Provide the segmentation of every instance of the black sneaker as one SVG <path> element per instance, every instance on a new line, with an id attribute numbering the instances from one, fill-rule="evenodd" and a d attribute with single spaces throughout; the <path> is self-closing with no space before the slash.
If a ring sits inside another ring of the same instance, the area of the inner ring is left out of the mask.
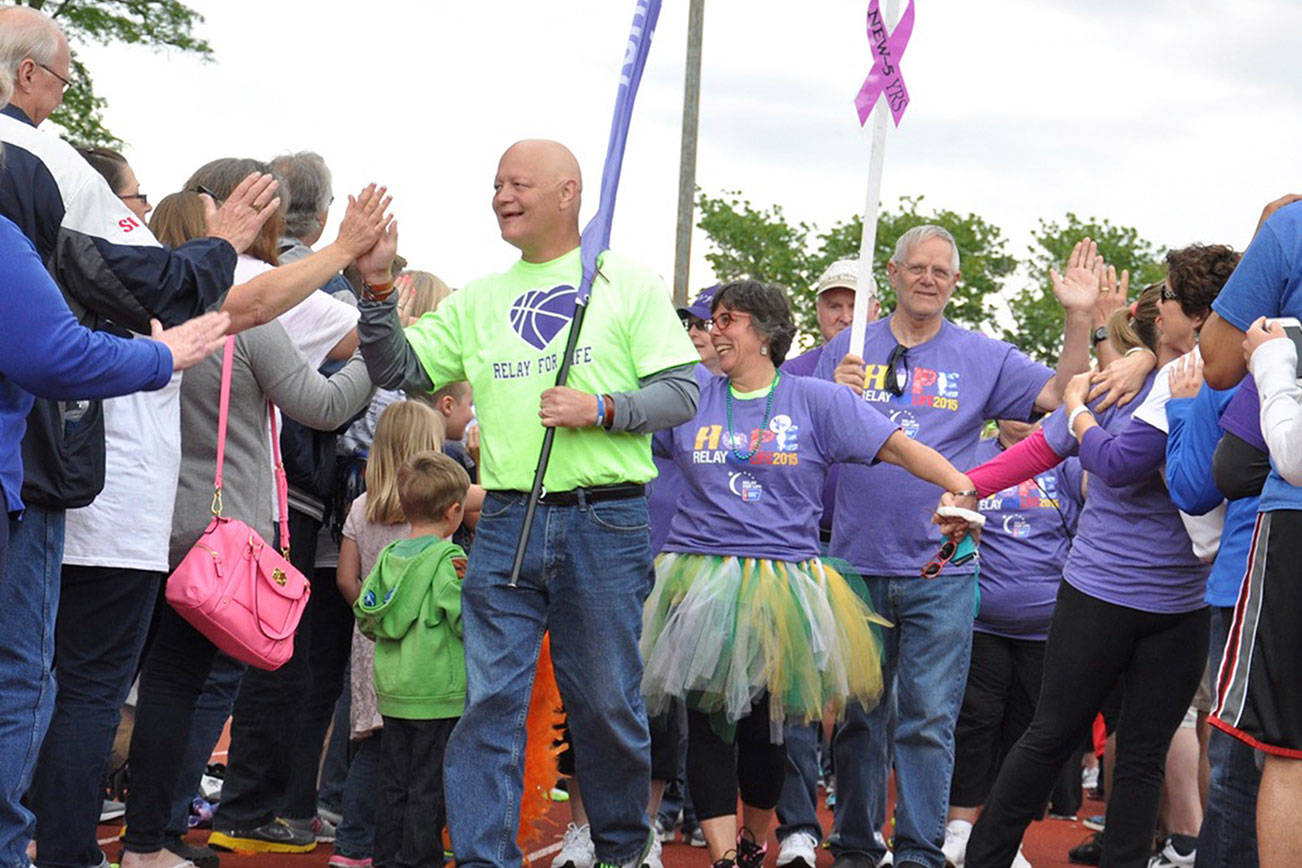
<path id="1" fill-rule="evenodd" d="M 234 852 L 255 853 L 304 853 L 312 850 L 318 845 L 314 834 L 293 829 L 280 818 L 255 828 L 242 830 L 214 830 L 209 836 L 208 845 L 214 849 Z"/>
<path id="2" fill-rule="evenodd" d="M 199 868 L 219 868 L 220 858 L 216 851 L 208 847 L 197 847 L 190 844 L 180 837 L 165 837 L 163 844 L 164 848 L 182 859 L 187 860 Z"/>
<path id="3" fill-rule="evenodd" d="M 737 847 L 735 861 L 737 868 L 762 868 L 767 852 L 767 842 L 763 845 L 758 844 L 754 839 L 753 835 L 748 829 L 742 828 L 739 832 L 737 840 Z"/>
<path id="4" fill-rule="evenodd" d="M 1102 845 L 1102 833 L 1100 832 L 1092 835 L 1085 841 L 1068 852 L 1068 859 L 1072 864 L 1099 865 L 1101 861 Z"/>

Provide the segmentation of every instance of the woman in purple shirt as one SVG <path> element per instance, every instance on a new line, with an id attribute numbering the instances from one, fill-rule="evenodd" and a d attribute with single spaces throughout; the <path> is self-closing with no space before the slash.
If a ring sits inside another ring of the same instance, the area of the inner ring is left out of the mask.
<path id="1" fill-rule="evenodd" d="M 913 440 L 851 392 L 826 381 L 778 374 L 794 333 L 789 304 L 781 289 L 750 281 L 723 286 L 713 301 L 711 339 L 724 375 L 704 383 L 694 420 L 655 436 L 654 451 L 673 460 L 684 474 L 683 490 L 657 568 L 657 580 L 644 614 L 645 693 L 650 714 L 659 713 L 677 698 L 688 706 L 688 784 L 715 866 L 758 868 L 785 775 L 784 722 L 820 720 L 826 706 L 841 708 L 848 701 L 874 703 L 881 689 L 877 644 L 868 623 L 876 617 L 839 574 L 819 559 L 818 523 L 823 483 L 830 464 L 891 462 L 949 491 L 967 491 L 970 482 L 934 450 Z M 739 789 L 745 810 L 739 835 L 735 815 Z"/>
<path id="2" fill-rule="evenodd" d="M 1120 351 L 1142 346 L 1154 351 L 1163 370 L 1152 376 L 1134 403 L 1093 414 L 1083 403 L 1090 384 L 1087 376 L 1077 377 L 1068 388 L 1063 407 L 1046 418 L 1042 436 L 1036 435 L 970 472 L 979 491 L 997 490 L 1077 452 L 1090 477 L 1089 493 L 1066 564 L 1046 648 L 1043 685 L 1032 724 L 1008 755 L 968 844 L 965 863 L 972 868 L 1003 868 L 1013 859 L 1027 824 L 1038 814 L 1064 761 L 1082 737 L 1108 692 L 1120 681 L 1122 696 L 1115 781 L 1109 798 L 1103 864 L 1123 868 L 1147 866 L 1160 797 L 1166 750 L 1192 699 L 1206 664 L 1209 618 L 1203 596 L 1209 567 L 1194 552 L 1190 536 L 1168 493 L 1161 471 L 1165 456 L 1165 402 L 1144 402 L 1168 366 L 1196 346 L 1197 332 L 1238 256 L 1228 247 L 1197 245 L 1168 253 L 1168 276 L 1163 282 L 1146 288 L 1133 308 L 1115 313 L 1108 332 Z"/>

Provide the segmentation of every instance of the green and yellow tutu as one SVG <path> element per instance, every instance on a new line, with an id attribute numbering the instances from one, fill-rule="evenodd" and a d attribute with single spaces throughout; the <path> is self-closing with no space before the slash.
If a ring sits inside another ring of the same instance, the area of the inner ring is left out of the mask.
<path id="1" fill-rule="evenodd" d="M 801 562 L 666 552 L 656 559 L 656 584 L 644 608 L 642 650 L 645 665 L 643 691 L 650 714 L 663 713 L 676 698 L 730 726 L 746 715 L 765 690 L 769 691 L 770 717 L 778 742 L 782 723 L 820 721 L 826 709 L 839 713 L 850 700 L 872 708 L 882 694 L 880 644 L 871 624 L 887 625 L 832 567 L 816 558 Z"/>

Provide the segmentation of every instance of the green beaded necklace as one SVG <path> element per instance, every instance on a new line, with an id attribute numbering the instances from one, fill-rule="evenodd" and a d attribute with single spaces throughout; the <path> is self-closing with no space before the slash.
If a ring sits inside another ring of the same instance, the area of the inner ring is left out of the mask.
<path id="1" fill-rule="evenodd" d="M 747 462 L 757 453 L 762 433 L 768 426 L 776 388 L 780 378 L 780 373 L 775 372 L 775 376 L 770 388 L 766 401 L 763 419 L 760 428 L 761 434 L 756 440 L 750 451 L 743 455 L 736 448 L 736 436 L 733 430 L 733 399 L 731 382 L 726 387 L 726 405 L 729 440 L 733 456 L 740 462 Z"/>

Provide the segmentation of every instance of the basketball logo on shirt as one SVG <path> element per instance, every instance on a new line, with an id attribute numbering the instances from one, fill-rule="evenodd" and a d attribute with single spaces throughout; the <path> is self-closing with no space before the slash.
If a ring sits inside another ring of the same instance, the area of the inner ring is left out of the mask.
<path id="1" fill-rule="evenodd" d="M 509 314 L 510 325 L 516 334 L 537 350 L 543 350 L 559 332 L 572 320 L 575 310 L 578 289 L 569 285 L 560 285 L 547 289 L 536 289 L 525 292 L 512 303 Z"/>

